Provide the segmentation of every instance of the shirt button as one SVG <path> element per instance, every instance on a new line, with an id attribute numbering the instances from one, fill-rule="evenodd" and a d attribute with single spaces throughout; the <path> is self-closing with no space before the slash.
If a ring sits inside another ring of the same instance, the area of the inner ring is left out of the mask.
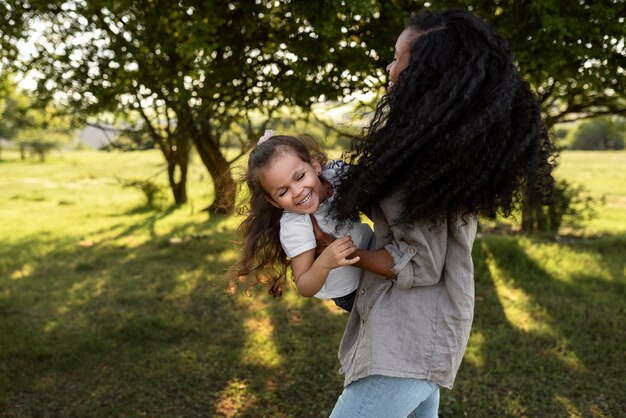
<path id="1" fill-rule="evenodd" d="M 360 292 L 361 295 L 364 295 L 365 293 L 365 289 L 361 289 Z"/>
<path id="2" fill-rule="evenodd" d="M 415 249 L 411 247 L 411 248 L 408 249 L 408 253 L 413 255 L 417 252 L 416 251 Z"/>

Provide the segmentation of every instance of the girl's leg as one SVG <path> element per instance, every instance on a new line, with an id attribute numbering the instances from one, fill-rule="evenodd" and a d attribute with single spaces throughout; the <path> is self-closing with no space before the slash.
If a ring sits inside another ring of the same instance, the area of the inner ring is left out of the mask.
<path id="1" fill-rule="evenodd" d="M 428 401 L 424 408 L 424 412 L 430 411 L 431 415 L 417 415 L 421 417 L 437 417 L 439 386 L 428 381 L 409 378 L 400 378 L 377 375 L 373 375 L 357 380 L 346 387 L 340 396 L 329 418 L 405 418 L 416 411 L 422 411 L 421 406 L 423 402 Z"/>

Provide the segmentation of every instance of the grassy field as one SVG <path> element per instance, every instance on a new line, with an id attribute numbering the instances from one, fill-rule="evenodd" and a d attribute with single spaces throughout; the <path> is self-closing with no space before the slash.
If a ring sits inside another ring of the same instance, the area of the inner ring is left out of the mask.
<path id="1" fill-rule="evenodd" d="M 136 189 L 122 187 L 117 179 L 144 179 L 163 170 L 158 152 L 122 153 L 82 152 L 54 153 L 46 164 L 19 161 L 14 154 L 3 152 L 0 167 L 0 417 L 326 417 L 342 388 L 336 353 L 347 316 L 331 303 L 298 297 L 292 288 L 281 301 L 260 294 L 250 297 L 225 293 L 224 272 L 237 256 L 236 218 L 209 216 L 201 210 L 210 202 L 208 176 L 196 161 L 190 173 L 190 203 L 180 208 L 149 209 Z M 508 235 L 482 235 L 474 246 L 477 310 L 470 342 L 453 391 L 442 391 L 441 417 L 625 417 L 626 329 L 623 323 L 626 295 L 626 152 L 564 152 L 557 175 L 585 186 L 594 197 L 606 196 L 606 202 L 586 231 L 557 241 Z"/>

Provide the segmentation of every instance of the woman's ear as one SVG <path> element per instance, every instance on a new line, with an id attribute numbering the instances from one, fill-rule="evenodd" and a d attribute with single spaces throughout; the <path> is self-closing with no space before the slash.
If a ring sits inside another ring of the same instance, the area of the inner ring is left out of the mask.
<path id="1" fill-rule="evenodd" d="M 321 165 L 317 159 L 313 158 L 311 160 L 311 164 L 314 169 L 317 176 L 319 176 L 321 173 L 322 169 Z"/>

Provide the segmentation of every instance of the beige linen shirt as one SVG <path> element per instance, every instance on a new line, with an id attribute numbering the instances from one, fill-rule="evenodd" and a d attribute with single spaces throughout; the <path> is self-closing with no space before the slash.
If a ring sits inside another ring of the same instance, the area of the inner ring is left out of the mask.
<path id="1" fill-rule="evenodd" d="M 430 224 L 417 222 L 409 226 L 390 226 L 390 221 L 398 217 L 400 209 L 398 195 L 394 194 L 380 202 L 372 211 L 376 241 L 374 249 L 386 248 L 394 259 L 393 270 L 397 277 L 391 280 L 367 271 L 363 275 L 355 304 L 350 316 L 339 348 L 340 372 L 345 375 L 345 386 L 358 379 L 375 374 L 398 377 L 407 377 L 428 380 L 446 388 L 452 388 L 469 337 L 474 307 L 474 285 L 471 252 L 477 229 L 477 217 L 468 215 L 465 219 L 449 219 L 434 227 Z"/>

